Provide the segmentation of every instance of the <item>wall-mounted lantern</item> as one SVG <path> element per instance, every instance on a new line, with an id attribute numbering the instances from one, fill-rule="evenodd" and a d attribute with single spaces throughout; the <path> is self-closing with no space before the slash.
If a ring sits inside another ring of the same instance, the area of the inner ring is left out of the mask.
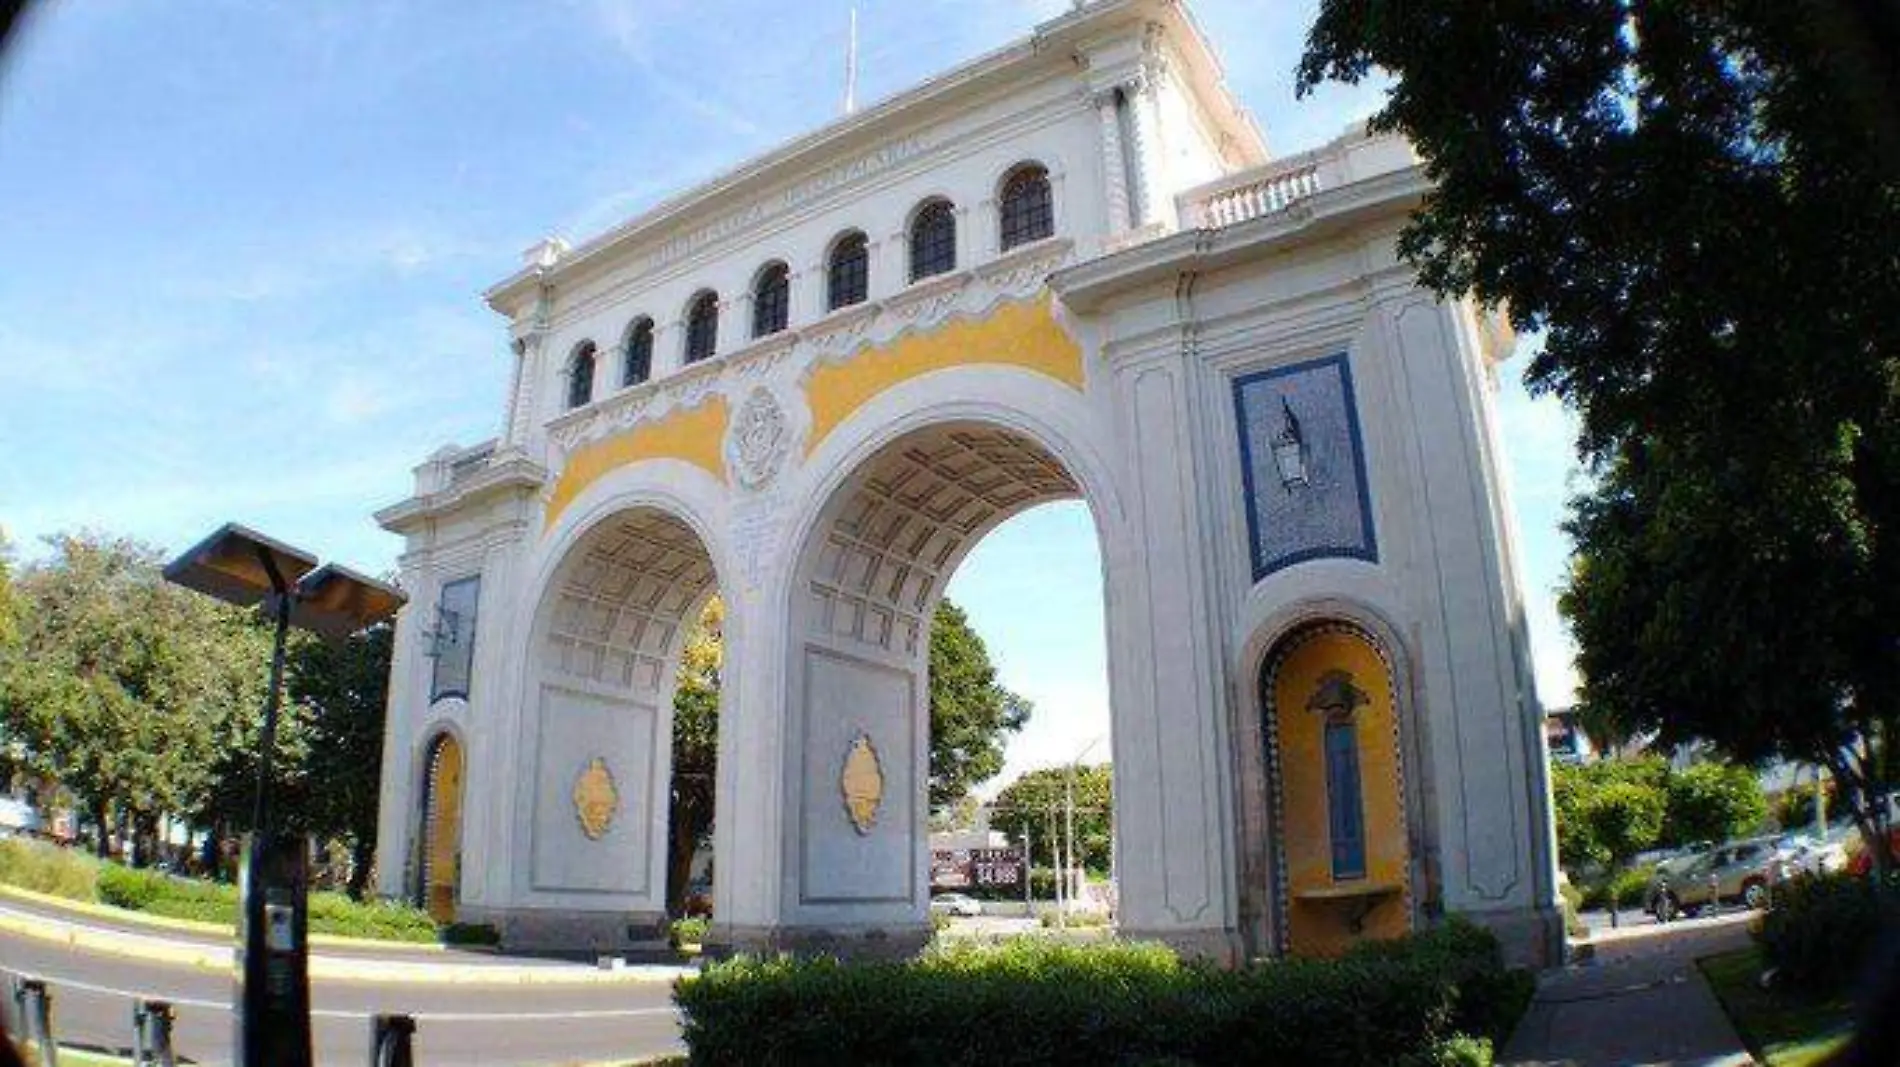
<path id="1" fill-rule="evenodd" d="M 1307 465 L 1306 446 L 1299 421 L 1292 411 L 1288 400 L 1283 395 L 1283 428 L 1272 442 L 1272 453 L 1284 489 L 1290 493 L 1293 489 L 1309 486 Z"/>

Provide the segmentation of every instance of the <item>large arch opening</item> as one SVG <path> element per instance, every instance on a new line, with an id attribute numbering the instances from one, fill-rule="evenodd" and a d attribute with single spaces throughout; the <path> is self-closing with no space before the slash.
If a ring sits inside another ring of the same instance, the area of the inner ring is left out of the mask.
<path id="1" fill-rule="evenodd" d="M 1010 520 L 1053 502 L 1087 500 L 1081 484 L 1050 449 L 1020 430 L 976 420 L 958 420 L 917 429 L 880 446 L 832 491 L 805 538 L 793 580 L 791 723 L 800 765 L 788 767 L 796 782 L 797 812 L 786 859 L 798 893 L 788 915 L 791 925 L 875 936 L 925 929 L 933 873 L 929 839 L 932 757 L 930 669 L 933 619 L 952 577 L 979 542 Z M 1048 750 L 1027 761 L 1011 752 L 1012 771 L 1041 769 L 1050 784 L 1027 841 L 1042 864 L 1074 856 L 1076 867 L 1092 867 L 1084 837 L 1108 803 L 1089 804 L 1088 771 L 1084 771 L 1081 831 L 1067 803 L 1067 778 L 1077 766 L 1100 765 L 1109 755 L 1104 708 L 1096 736 L 1056 736 Z M 990 601 L 963 604 L 976 633 L 1012 605 Z M 1076 901 L 1104 912 L 1113 894 L 1105 887 L 1094 893 L 1071 892 Z M 1030 575 L 1012 590 L 1017 605 L 1036 595 L 1040 579 Z M 1026 842 L 1007 830 L 994 842 L 1003 849 L 1018 849 Z M 1004 663 L 998 681 L 1011 685 L 1007 650 L 996 648 Z M 976 834 L 998 829 L 984 812 Z M 1010 895 L 1014 904 L 1031 887 L 1018 884 Z M 1063 709 L 1049 706 L 1031 715 L 1058 715 Z M 1091 620 L 1100 642 L 1100 615 Z"/>
<path id="2" fill-rule="evenodd" d="M 701 537 L 681 518 L 653 507 L 634 507 L 599 520 L 568 549 L 548 588 L 535 638 L 537 723 L 535 751 L 523 754 L 533 767 L 532 832 L 527 874 L 531 901 L 567 916 L 545 940 L 604 947 L 655 936 L 668 911 L 672 824 L 677 790 L 673 744 L 680 666 L 690 633 L 718 589 L 714 565 Z"/>

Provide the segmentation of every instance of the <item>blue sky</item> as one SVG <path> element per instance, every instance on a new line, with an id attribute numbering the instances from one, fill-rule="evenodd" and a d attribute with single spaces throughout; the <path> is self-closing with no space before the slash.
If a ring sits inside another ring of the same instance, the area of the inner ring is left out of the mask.
<path id="1" fill-rule="evenodd" d="M 519 251 L 550 231 L 579 239 L 835 115 L 849 0 L 341 3 L 193 0 L 156 4 L 67 1 L 41 4 L 0 62 L 0 470 L 0 522 L 25 557 L 51 532 L 91 526 L 177 549 L 232 516 L 372 572 L 388 569 L 400 547 L 368 514 L 407 493 L 410 468 L 437 445 L 488 438 L 501 420 L 507 363 L 503 325 L 477 295 L 517 266 Z M 1086 513 L 1075 504 L 1025 514 L 981 545 L 951 587 L 990 642 L 1007 683 L 1037 701 L 1037 719 L 1011 749 L 1011 770 L 1067 758 L 1107 727 L 1098 557 Z M 1296 103 L 1291 74 L 1316 0 L 1208 0 L 1193 7 L 1276 154 L 1316 146 L 1377 106 L 1377 88 L 1328 89 Z M 1568 701 L 1570 654 L 1550 600 L 1565 554 L 1556 526 L 1572 465 L 1568 416 L 1551 401 L 1530 401 L 1517 383 L 1521 359 L 1508 368 L 1500 404 L 1544 700 Z M 860 101 L 872 101 L 1015 37 L 1068 5 L 1066 0 L 866 0 L 860 3 Z"/>

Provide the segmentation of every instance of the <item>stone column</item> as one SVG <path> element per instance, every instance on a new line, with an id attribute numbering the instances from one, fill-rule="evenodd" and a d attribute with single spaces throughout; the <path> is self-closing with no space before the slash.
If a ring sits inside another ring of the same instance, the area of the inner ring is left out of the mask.
<path id="1" fill-rule="evenodd" d="M 1130 114 L 1132 143 L 1129 147 L 1135 176 L 1136 226 L 1146 226 L 1161 220 L 1164 216 L 1160 153 L 1161 145 L 1157 112 L 1158 78 L 1154 71 L 1145 70 L 1123 87 L 1124 98 Z"/>
<path id="2" fill-rule="evenodd" d="M 1210 550 L 1198 502 L 1209 490 L 1195 447 L 1192 363 L 1183 352 L 1169 351 L 1133 357 L 1114 369 L 1118 423 L 1126 429 L 1125 479 L 1129 529 L 1105 545 L 1115 778 L 1114 784 L 1121 930 L 1128 936 L 1161 939 L 1188 953 L 1230 961 L 1239 956 L 1227 720 Z"/>
<path id="3" fill-rule="evenodd" d="M 1117 100 L 1119 88 L 1113 87 L 1095 93 L 1092 98 L 1097 114 L 1101 143 L 1101 155 L 1104 183 L 1104 199 L 1108 216 L 1108 231 L 1112 236 L 1125 232 L 1131 224 L 1130 207 L 1130 191 L 1128 187 L 1128 162 L 1121 134 L 1121 119 Z"/>

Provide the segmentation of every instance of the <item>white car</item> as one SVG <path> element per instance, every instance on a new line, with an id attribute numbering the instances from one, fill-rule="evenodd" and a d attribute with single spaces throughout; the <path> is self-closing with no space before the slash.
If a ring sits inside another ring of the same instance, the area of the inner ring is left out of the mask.
<path id="1" fill-rule="evenodd" d="M 1841 840 L 1822 840 L 1809 836 L 1792 836 L 1781 841 L 1768 865 L 1771 878 L 1776 881 L 1782 881 L 1800 874 L 1820 875 L 1842 870 L 1847 866 L 1847 851 Z"/>
<path id="2" fill-rule="evenodd" d="M 982 904 L 968 895 L 953 892 L 937 895 L 931 899 L 929 907 L 932 912 L 964 917 L 974 917 L 982 915 Z"/>

